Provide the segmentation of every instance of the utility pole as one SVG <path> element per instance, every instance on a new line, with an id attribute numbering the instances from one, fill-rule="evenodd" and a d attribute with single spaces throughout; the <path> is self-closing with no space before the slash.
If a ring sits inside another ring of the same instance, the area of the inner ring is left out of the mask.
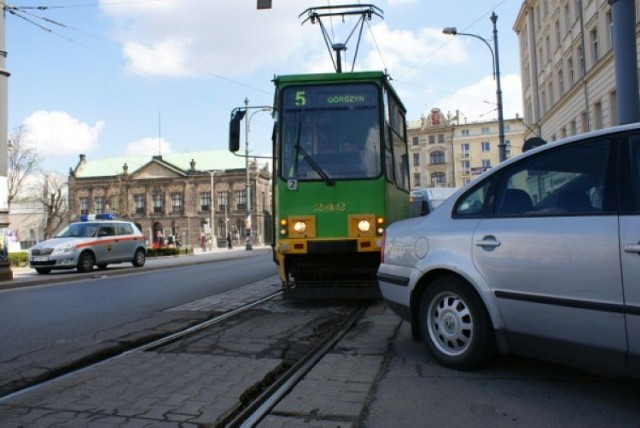
<path id="1" fill-rule="evenodd" d="M 9 225 L 8 184 L 8 170 L 7 161 L 8 139 L 8 79 L 10 74 L 6 69 L 6 58 L 7 54 L 5 44 L 5 11 L 6 7 L 3 2 L 2 7 L 2 13 L 0 17 L 0 227 L 3 231 L 0 255 L 0 280 L 9 280 L 13 279 L 13 275 L 8 258 L 8 246 L 6 230 Z"/>

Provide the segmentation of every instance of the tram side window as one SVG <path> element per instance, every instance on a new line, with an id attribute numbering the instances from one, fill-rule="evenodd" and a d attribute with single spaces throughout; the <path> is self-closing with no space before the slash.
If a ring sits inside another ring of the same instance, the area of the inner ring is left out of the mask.
<path id="1" fill-rule="evenodd" d="M 390 112 L 390 140 L 393 153 L 393 168 L 395 175 L 395 181 L 397 186 L 405 190 L 409 190 L 409 180 L 408 155 L 406 139 L 405 120 L 404 115 L 400 108 L 393 98 L 389 97 L 388 103 Z"/>

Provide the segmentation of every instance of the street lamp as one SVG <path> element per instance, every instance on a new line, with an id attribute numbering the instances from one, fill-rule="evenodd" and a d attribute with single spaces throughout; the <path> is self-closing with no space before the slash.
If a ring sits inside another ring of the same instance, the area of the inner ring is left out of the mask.
<path id="1" fill-rule="evenodd" d="M 217 237 L 215 221 L 215 201 L 214 196 L 215 198 L 214 185 L 214 179 L 215 171 L 208 171 L 210 175 L 210 229 L 212 244 L 212 248 L 217 247 Z"/>
<path id="2" fill-rule="evenodd" d="M 446 27 L 442 30 L 444 34 L 455 35 L 462 35 L 476 38 L 482 41 L 489 49 L 492 56 L 493 76 L 497 86 L 496 94 L 497 98 L 498 124 L 499 128 L 499 142 L 498 146 L 499 150 L 499 161 L 501 162 L 506 159 L 506 151 L 504 129 L 503 107 L 502 100 L 502 95 L 500 79 L 498 44 L 498 36 L 496 24 L 498 18 L 494 11 L 490 18 L 493 25 L 493 34 L 494 48 L 492 48 L 488 41 L 482 37 L 474 34 L 458 32 L 456 27 Z"/>
<path id="3" fill-rule="evenodd" d="M 252 222 L 250 181 L 249 158 L 249 144 L 250 122 L 252 117 L 257 113 L 261 111 L 271 111 L 272 107 L 250 107 L 248 98 L 246 97 L 244 101 L 245 107 L 245 115 L 249 108 L 258 109 L 247 117 L 245 123 L 245 157 L 246 179 L 246 243 L 245 248 L 247 251 L 252 250 Z"/>

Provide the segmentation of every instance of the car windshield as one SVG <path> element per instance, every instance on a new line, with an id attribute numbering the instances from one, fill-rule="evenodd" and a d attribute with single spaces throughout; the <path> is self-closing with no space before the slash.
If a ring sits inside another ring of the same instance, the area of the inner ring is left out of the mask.
<path id="1" fill-rule="evenodd" d="M 93 223 L 72 223 L 67 226 L 54 237 L 56 238 L 79 237 L 91 237 L 95 236 L 97 231 L 99 228 L 99 224 Z"/>

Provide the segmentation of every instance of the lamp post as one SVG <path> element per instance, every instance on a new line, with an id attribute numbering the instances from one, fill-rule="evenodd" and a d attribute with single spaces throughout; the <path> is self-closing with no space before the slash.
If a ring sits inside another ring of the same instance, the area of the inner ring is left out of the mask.
<path id="1" fill-rule="evenodd" d="M 212 248 L 217 246 L 217 233 L 215 233 L 216 229 L 215 222 L 215 201 L 214 196 L 215 198 L 214 185 L 214 179 L 215 171 L 209 171 L 210 177 L 210 227 L 212 244 Z"/>
<path id="2" fill-rule="evenodd" d="M 501 162 L 506 159 L 506 150 L 504 130 L 504 121 L 503 114 L 502 93 L 500 79 L 498 44 L 498 36 L 496 24 L 498 18 L 494 11 L 490 17 L 490 19 L 493 25 L 493 36 L 494 48 L 492 48 L 488 41 L 482 37 L 474 34 L 458 32 L 456 27 L 447 27 L 443 29 L 443 34 L 456 35 L 462 35 L 476 38 L 482 41 L 489 49 L 492 55 L 493 75 L 497 88 L 496 92 L 497 102 L 498 121 L 499 133 L 499 142 L 498 146 L 499 152 L 499 161 Z"/>
<path id="3" fill-rule="evenodd" d="M 272 111 L 271 107 L 250 107 L 248 98 L 246 97 L 244 101 L 246 113 L 250 108 L 255 109 L 258 109 L 250 115 L 246 117 L 245 126 L 245 157 L 246 179 L 246 241 L 245 250 L 252 250 L 252 222 L 251 199 L 249 159 L 249 145 L 250 123 L 252 117 L 257 113 L 261 111 Z"/>

